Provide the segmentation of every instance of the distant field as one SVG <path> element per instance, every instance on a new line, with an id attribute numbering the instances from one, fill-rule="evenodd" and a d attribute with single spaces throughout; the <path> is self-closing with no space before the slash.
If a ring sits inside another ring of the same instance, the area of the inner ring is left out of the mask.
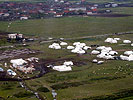
<path id="1" fill-rule="evenodd" d="M 108 9 L 112 11 L 112 13 L 121 14 L 133 14 L 133 7 L 118 7 L 114 8 L 103 8 L 100 10 L 105 10 L 106 9 L 107 10 Z"/>
<path id="2" fill-rule="evenodd" d="M 12 2 L 43 2 L 48 0 L 0 0 L 0 2 L 7 2 L 5 1 Z"/>
<path id="3" fill-rule="evenodd" d="M 1 1 L 10 1 L 13 2 L 11 1 L 20 2 L 39 2 L 48 1 L 46 0 L 0 0 Z M 94 3 L 101 3 L 114 2 L 118 2 L 114 0 L 86 0 L 86 1 Z M 126 1 L 121 1 L 121 3 L 129 3 L 133 2 L 133 0 L 126 0 L 128 1 L 124 0 Z M 77 1 L 82 1 L 80 0 L 67 0 L 70 1 L 74 2 Z"/>
<path id="4" fill-rule="evenodd" d="M 68 51 L 64 49 L 65 50 L 58 50 L 48 49 L 48 46 L 50 43 L 47 44 L 45 44 L 30 46 L 30 48 L 31 48 L 44 51 L 44 54 L 39 55 L 38 57 L 44 58 L 45 60 L 49 59 L 70 58 L 75 60 L 79 62 L 80 61 L 86 63 L 85 65 L 83 64 L 76 66 L 73 67 L 73 71 L 69 72 L 61 72 L 53 71 L 49 73 L 38 79 L 26 81 L 27 83 L 32 89 L 37 90 L 38 88 L 43 86 L 49 88 L 51 91 L 51 86 L 55 86 L 57 93 L 58 93 L 57 98 L 59 100 L 85 100 L 81 98 L 86 98 L 98 96 L 107 95 L 111 95 L 112 93 L 116 93 L 123 90 L 132 90 L 133 84 L 132 85 L 133 81 L 132 82 L 133 76 L 133 62 L 122 61 L 118 60 L 105 60 L 104 64 L 100 65 L 90 63 L 95 58 L 95 54 L 94 56 L 89 54 L 91 50 L 86 51 L 89 53 L 79 56 Z M 100 38 L 92 38 L 88 39 L 74 40 L 75 41 L 85 42 L 87 45 L 98 44 L 112 47 L 114 51 L 115 50 L 121 50 L 132 49 L 132 48 L 129 44 L 124 46 L 120 46 L 121 41 L 117 44 L 110 44 L 102 42 L 107 38 L 102 37 Z M 129 35 L 115 36 L 112 37 L 119 37 L 122 39 L 129 39 L 133 41 L 133 34 Z M 48 100 L 52 100 L 52 96 L 50 92 L 46 93 L 42 92 L 39 92 L 43 95 L 46 96 Z M 70 44 L 74 41 L 66 41 Z M 118 53 L 122 53 L 124 52 L 120 52 Z M 90 99 L 88 100 L 92 100 L 94 99 Z M 98 100 L 102 100 L 104 99 L 100 99 Z M 89 99 L 84 99 L 87 100 Z"/>
<path id="5" fill-rule="evenodd" d="M 113 93 L 117 93 L 124 90 L 133 90 L 133 62 L 124 61 L 118 60 L 105 60 L 104 64 L 99 65 L 92 63 L 92 60 L 97 57 L 94 55 L 90 55 L 91 50 L 88 50 L 86 55 L 80 55 L 74 54 L 67 50 L 66 49 L 58 50 L 49 49 L 48 47 L 51 43 L 42 44 L 36 43 L 24 48 L 27 48 L 44 51 L 35 57 L 43 58 L 45 62 L 45 60 L 54 59 L 54 60 L 59 59 L 73 59 L 74 61 L 81 62 L 73 67 L 73 71 L 69 72 L 58 72 L 53 70 L 49 73 L 40 78 L 35 79 L 31 80 L 25 81 L 30 88 L 34 90 L 39 92 L 42 96 L 47 97 L 47 100 L 53 100 L 51 92 L 46 92 L 38 91 L 38 88 L 43 87 L 47 87 L 51 91 L 53 87 L 55 88 L 57 93 L 58 93 L 57 98 L 59 100 L 87 100 L 82 98 L 87 98 L 106 95 L 112 95 Z M 9 28 L 7 28 L 9 22 L 0 21 L 0 31 L 16 32 L 25 34 L 25 35 L 45 38 L 52 37 L 58 38 L 63 37 L 67 38 L 70 37 L 77 37 L 93 35 L 121 32 L 129 31 L 133 31 L 133 17 L 132 16 L 128 17 L 114 17 L 116 18 L 110 17 L 71 17 L 43 19 L 28 20 L 22 21 L 13 21 Z M 19 94 L 19 92 L 25 93 L 24 89 L 20 87 L 19 83 L 15 82 L 0 82 L 0 97 L 8 98 L 8 96 L 11 97 L 7 100 L 37 100 L 34 95 L 30 97 L 24 97 L 18 98 L 12 95 Z M 109 44 L 103 42 L 107 37 L 101 37 L 97 38 L 90 38 L 66 41 L 71 45 L 73 42 L 78 41 L 86 43 L 88 46 L 98 44 L 112 47 L 114 51 L 115 50 L 132 50 L 132 47 L 128 44 L 124 46 L 116 44 Z M 132 14 L 131 8 L 110 8 L 114 11 L 120 13 L 124 13 Z M 119 37 L 122 39 L 129 39 L 133 42 L 133 33 L 128 35 L 112 36 L 110 37 Z M 124 99 L 117 99 L 120 100 L 132 100 L 133 97 L 131 95 L 128 97 L 124 97 Z M 125 51 L 120 51 L 119 54 L 121 54 Z M 25 76 L 32 76 L 29 74 Z M 120 41 L 119 44 L 123 44 Z M 14 49 L 20 49 L 19 47 Z M 102 58 L 98 60 L 103 60 Z"/>
<path id="6" fill-rule="evenodd" d="M 38 37 L 40 37 L 40 36 L 45 38 L 50 37 L 76 37 L 92 35 L 103 34 L 111 33 L 128 31 L 132 31 L 133 19 L 133 17 L 115 17 L 117 18 L 110 17 L 112 18 L 104 17 L 66 17 L 62 18 L 58 18 L 42 19 L 31 20 L 19 21 L 13 21 L 9 28 L 7 28 L 8 24 L 8 22 L 0 22 L 0 30 L 3 31 L 14 32 L 18 32 L 23 33 L 27 35 L 34 35 Z"/>
<path id="7" fill-rule="evenodd" d="M 52 43 L 46 43 L 42 44 L 36 43 L 24 48 L 36 49 L 37 50 L 41 50 L 43 53 L 35 56 L 41 58 L 43 58 L 45 62 L 46 61 L 50 59 L 56 60 L 59 59 L 73 59 L 73 61 L 77 61 L 78 63 L 79 64 L 73 66 L 73 71 L 67 72 L 59 72 L 51 70 L 52 71 L 48 73 L 39 78 L 25 81 L 28 86 L 29 87 L 33 90 L 36 91 L 44 97 L 47 97 L 47 100 L 51 100 L 53 99 L 51 93 L 51 92 L 48 92 L 38 91 L 39 88 L 44 87 L 48 88 L 51 91 L 53 86 L 58 94 L 57 97 L 58 100 L 88 100 L 82 98 L 87 98 L 99 96 L 102 97 L 106 95 L 111 95 L 114 93 L 118 93 L 125 90 L 130 91 L 128 90 L 133 90 L 133 62 L 124 61 L 118 60 L 104 60 L 105 61 L 103 64 L 99 65 L 95 64 L 97 63 L 92 63 L 92 60 L 97 57 L 96 56 L 90 54 L 91 50 L 88 50 L 86 54 L 82 55 L 72 54 L 69 50 L 65 49 L 57 50 L 49 49 L 48 46 Z M 5 98 L 9 96 L 11 96 L 8 100 L 38 100 L 34 97 L 36 96 L 26 97 L 22 97 L 18 98 L 14 96 L 12 97 L 12 95 L 17 94 L 21 91 L 21 92 L 25 92 L 26 91 L 22 88 L 20 86 L 17 82 L 8 82 L 8 84 L 3 84 L 6 82 L 1 82 L 0 87 L 0 98 L 1 96 Z M 104 40 L 108 37 L 99 37 L 95 38 L 90 38 L 74 40 L 70 40 L 66 41 L 71 46 L 73 42 L 78 41 L 86 43 L 88 46 L 96 44 L 112 47 L 114 51 L 115 50 L 132 50 L 132 47 L 128 44 L 124 46 L 120 45 L 119 44 L 122 44 L 122 41 L 119 41 L 118 44 L 113 44 L 105 43 L 104 44 Z M 118 37 L 122 39 L 128 39 L 132 41 L 133 41 L 133 34 L 129 34 L 127 35 L 110 36 L 113 37 Z M 132 100 L 132 97 L 130 92 L 130 95 L 124 96 L 125 99 L 128 98 L 128 100 Z M 57 65 L 62 62 L 56 62 Z M 120 52 L 118 53 L 120 54 L 124 52 L 124 51 Z M 31 76 L 31 74 L 29 74 L 25 76 Z M 122 100 L 122 97 L 119 97 L 120 100 Z M 99 60 L 103 60 L 103 59 L 97 59 Z M 93 99 L 88 99 L 91 100 L 95 100 Z M 99 99 L 102 100 L 104 99 Z M 113 99 L 116 100 L 118 99 Z"/>
<path id="8" fill-rule="evenodd" d="M 46 0 L 0 0 L 1 1 L 3 2 L 4 1 L 17 2 L 39 2 L 48 1 Z"/>

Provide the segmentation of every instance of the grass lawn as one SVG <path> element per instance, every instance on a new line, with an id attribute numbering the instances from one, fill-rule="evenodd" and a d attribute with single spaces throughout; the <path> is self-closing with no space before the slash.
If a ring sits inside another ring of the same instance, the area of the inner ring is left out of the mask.
<path id="1" fill-rule="evenodd" d="M 27 48 L 40 50 L 44 52 L 36 56 L 45 60 L 52 59 L 64 59 L 71 58 L 75 61 L 80 62 L 84 62 L 84 64 L 78 65 L 73 67 L 73 71 L 69 72 L 61 72 L 53 71 L 43 76 L 43 77 L 32 80 L 26 81 L 27 85 L 32 89 L 36 91 L 41 87 L 47 87 L 50 91 L 54 87 L 58 93 L 57 98 L 59 100 L 67 100 L 87 98 L 93 96 L 109 95 L 115 93 L 124 89 L 129 89 L 133 90 L 133 62 L 122 61 L 118 60 L 105 60 L 104 64 L 98 65 L 91 62 L 97 56 L 93 55 L 90 55 L 91 50 L 86 51 L 89 53 L 79 56 L 76 54 L 74 54 L 69 51 L 65 49 L 61 50 L 57 50 L 49 49 L 48 46 L 52 43 L 46 43 L 42 44 L 36 43 L 27 47 Z M 72 37 L 78 37 L 85 36 L 102 34 L 120 32 L 128 31 L 132 31 L 133 21 L 132 23 L 133 17 L 119 17 L 115 18 L 99 17 L 67 17 L 69 18 L 64 17 L 64 18 L 39 19 L 33 20 L 17 21 L 13 21 L 10 28 L 7 29 L 8 22 L 0 22 L 0 31 L 18 32 L 23 33 L 26 35 L 39 37 L 44 38 L 53 37 L 58 38 L 63 37 L 67 38 Z M 107 37 L 101 37 L 97 38 L 90 38 L 74 40 L 67 41 L 70 45 L 75 41 L 85 42 L 87 45 L 98 44 L 113 47 L 113 50 L 132 50 L 132 47 L 128 44 L 124 46 L 118 45 L 123 43 L 121 41 L 117 44 L 109 44 L 103 42 Z M 18 99 L 12 95 L 22 92 L 26 92 L 23 88 L 19 87 L 19 85 L 16 81 L 15 83 L 9 82 L 9 87 L 10 89 L 6 90 L 3 88 L 8 87 L 1 82 L 0 85 L 0 97 L 8 98 L 7 96 L 13 96 L 10 100 L 18 100 Z M 129 39 L 133 41 L 133 34 L 128 35 L 112 36 L 110 37 L 119 37 L 122 39 Z M 52 100 L 51 92 L 39 92 L 42 96 L 46 96 L 48 100 Z M 35 96 L 30 97 L 32 98 L 26 97 L 18 98 L 21 100 L 36 100 Z M 120 54 L 121 54 L 125 51 L 121 51 Z M 115 11 L 118 8 L 114 8 Z M 130 99 L 131 97 L 127 97 Z"/>
<path id="2" fill-rule="evenodd" d="M 115 8 L 101 8 L 101 10 L 108 9 L 112 11 L 112 13 L 121 14 L 131 14 L 132 16 L 133 12 L 133 7 L 117 7 Z"/>
<path id="3" fill-rule="evenodd" d="M 58 93 L 57 98 L 59 100 L 66 100 L 79 99 L 92 97 L 104 95 L 111 95 L 112 93 L 116 93 L 122 90 L 126 90 L 131 89 L 132 91 L 133 83 L 132 79 L 133 77 L 133 62 L 124 61 L 116 60 L 105 60 L 104 64 L 98 65 L 91 62 L 94 58 L 96 58 L 94 54 L 94 56 L 89 54 L 91 50 L 88 50 L 88 54 L 83 55 L 79 56 L 70 52 L 67 50 L 58 50 L 48 49 L 48 45 L 51 43 L 45 44 L 45 43 L 40 45 L 38 44 L 30 45 L 28 48 L 40 50 L 44 52 L 43 54 L 37 55 L 39 58 L 43 58 L 44 60 L 53 59 L 63 59 L 71 58 L 75 61 L 82 62 L 86 63 L 73 67 L 73 71 L 67 72 L 61 72 L 53 71 L 47 74 L 40 78 L 35 79 L 26 81 L 27 85 L 32 89 L 39 92 L 42 96 L 46 96 L 48 100 L 52 100 L 52 97 L 51 92 L 42 92 L 37 90 L 41 87 L 45 87 L 49 89 L 51 91 L 53 87 L 55 88 L 57 93 Z M 121 44 L 121 41 L 117 44 L 110 44 L 102 42 L 107 38 L 105 37 L 101 37 L 103 38 L 91 38 L 78 40 L 74 40 L 66 41 L 70 44 L 71 44 L 75 41 L 85 42 L 87 45 L 96 44 L 104 45 L 113 47 L 113 50 L 129 49 L 133 48 L 128 45 L 127 45 L 123 47 L 119 46 L 118 44 Z M 14 83 L 9 83 L 12 87 L 12 89 L 10 90 L 3 90 L 4 85 L 0 84 L 1 88 L 0 89 L 0 96 L 4 97 L 5 98 L 9 95 L 13 95 L 22 91 L 22 92 L 26 91 L 22 88 L 18 88 L 19 84 L 15 82 L 13 86 L 12 84 Z M 128 34 L 130 35 L 110 36 L 113 37 L 119 37 L 122 39 L 129 39 L 133 41 L 133 34 Z M 19 98 L 19 100 L 36 100 L 36 99 L 33 95 L 33 98 L 23 97 L 24 98 Z M 13 96 L 13 97 L 8 100 L 18 100 L 17 98 Z"/>
<path id="4" fill-rule="evenodd" d="M 18 32 L 23 33 L 27 35 L 34 35 L 37 37 L 41 37 L 45 38 L 49 37 L 53 37 L 57 38 L 62 37 L 77 37 L 93 35 L 103 34 L 119 32 L 132 31 L 132 27 L 133 23 L 131 20 L 133 20 L 133 17 L 108 18 L 106 17 L 74 17 L 68 18 L 70 17 L 66 17 L 64 18 L 60 18 L 42 19 L 33 20 L 21 21 L 13 21 L 10 27 L 11 28 L 7 28 L 8 24 L 8 22 L 0 22 L 0 29 L 1 31 Z"/>
<path id="5" fill-rule="evenodd" d="M 25 93 L 26 92 L 24 88 L 20 87 L 19 83 L 15 82 L 9 82 L 5 81 L 7 82 L 0 82 L 0 97 L 6 98 L 4 99 L 7 100 L 8 97 L 8 100 L 19 100 L 17 99 L 22 100 L 37 100 L 35 96 L 34 95 L 29 97 L 30 96 L 23 96 L 19 98 L 14 96 L 16 95 L 14 94 Z"/>
<path id="6" fill-rule="evenodd" d="M 47 48 L 49 44 L 43 44 L 39 46 L 31 46 L 31 48 L 43 50 L 45 54 L 41 54 L 40 57 L 46 59 L 58 59 L 58 57 L 63 58 L 72 58 L 78 60 L 76 61 L 81 61 L 86 63 L 85 65 L 73 66 L 73 71 L 69 72 L 61 72 L 53 71 L 47 74 L 40 78 L 34 80 L 26 81 L 28 85 L 29 86 L 33 89 L 36 90 L 40 87 L 46 87 L 50 90 L 53 88 L 50 86 L 58 86 L 58 88 L 55 88 L 57 93 L 58 93 L 57 98 L 59 100 L 68 100 L 79 99 L 92 97 L 104 95 L 111 95 L 112 93 L 116 93 L 122 90 L 124 90 L 133 89 L 133 80 L 132 82 L 133 76 L 133 62 L 124 61 L 116 60 L 105 60 L 105 63 L 101 65 L 93 64 L 91 62 L 95 57 L 88 54 L 83 55 L 79 57 L 77 57 L 77 55 L 71 53 L 65 50 L 55 50 L 49 49 Z M 113 47 L 113 50 L 130 49 L 131 51 L 132 47 L 128 45 L 124 46 L 119 46 L 118 44 L 121 44 L 121 41 L 117 44 L 110 44 L 102 42 L 107 38 L 103 37 L 105 38 L 97 38 L 97 40 L 93 39 L 86 39 L 78 40 L 76 41 L 84 42 L 88 45 L 94 44 L 98 44 Z M 130 35 L 112 36 L 113 37 L 119 37 L 122 39 L 129 39 L 133 41 L 133 36 L 131 33 Z M 51 92 L 46 92 L 48 93 L 43 92 L 39 92 L 41 95 L 46 96 L 48 100 L 51 100 L 52 98 Z M 66 41 L 70 44 L 74 41 Z M 127 98 L 131 98 L 133 97 L 129 97 Z M 90 52 L 89 50 L 88 53 Z"/>

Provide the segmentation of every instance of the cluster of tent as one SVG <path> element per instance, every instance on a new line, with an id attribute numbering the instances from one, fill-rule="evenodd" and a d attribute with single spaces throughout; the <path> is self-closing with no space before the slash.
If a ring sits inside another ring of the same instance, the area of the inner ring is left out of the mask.
<path id="1" fill-rule="evenodd" d="M 108 38 L 103 42 L 112 43 L 118 43 L 118 41 L 122 40 L 119 38 Z M 131 40 L 123 40 L 122 42 L 125 44 L 131 44 L 132 47 L 133 45 L 133 44 Z"/>
<path id="2" fill-rule="evenodd" d="M 133 61 L 133 51 L 126 51 L 125 50 L 124 55 L 120 55 L 120 58 L 123 60 L 129 61 Z"/>
<path id="3" fill-rule="evenodd" d="M 115 59 L 115 55 L 119 54 L 117 53 L 119 52 L 113 51 L 111 47 L 100 46 L 95 49 L 97 50 L 92 50 L 91 54 L 97 55 L 97 58 L 108 59 Z M 95 63 L 100 64 L 104 63 L 104 61 L 99 61 L 96 59 L 95 59 L 91 62 Z"/>
<path id="4" fill-rule="evenodd" d="M 100 46 L 95 49 L 97 50 L 94 50 L 90 53 L 98 56 L 97 57 L 97 58 L 108 59 L 112 59 L 110 60 L 116 59 L 117 56 L 118 58 L 117 54 L 118 56 L 118 52 L 111 49 L 113 48 L 110 47 Z M 125 50 L 124 55 L 120 55 L 119 58 L 122 60 L 133 61 L 133 51 L 126 51 Z M 122 39 L 118 38 L 108 38 L 104 41 L 110 43 L 116 43 L 120 40 Z M 133 46 L 133 45 L 132 41 L 128 40 L 123 40 L 123 43 L 127 44 L 132 43 L 131 46 Z M 94 58 L 93 62 L 97 62 L 97 63 L 99 62 L 95 59 Z"/>
<path id="5" fill-rule="evenodd" d="M 98 46 L 98 47 L 92 50 L 91 53 L 92 55 L 96 55 L 97 58 L 102 59 L 111 60 L 118 59 L 130 61 L 133 61 L 133 51 L 126 51 L 125 50 L 124 55 L 118 55 L 118 52 L 112 49 L 112 47 L 100 46 Z M 54 43 L 51 45 L 49 45 L 49 48 L 57 49 L 61 49 L 65 47 L 63 46 L 66 46 L 66 49 L 71 50 L 72 53 L 85 54 L 88 49 L 91 49 L 91 47 L 86 45 L 87 44 L 79 42 L 75 42 L 71 45 L 67 45 L 69 44 L 65 42 L 61 42 L 59 43 Z M 68 70 L 66 71 L 71 70 L 72 70 L 71 67 L 64 64 L 64 65 L 57 66 L 51 67 L 55 70 L 62 71 Z M 103 42 L 110 43 L 119 43 L 117 42 L 121 40 L 120 38 L 108 38 Z M 132 47 L 133 45 L 132 41 L 128 40 L 123 40 L 122 39 L 122 43 L 127 44 L 131 44 Z M 94 63 L 101 64 L 105 62 L 101 60 L 99 62 L 97 59 L 93 59 L 92 62 Z"/>
<path id="6" fill-rule="evenodd" d="M 119 38 L 108 38 L 104 41 L 110 43 L 119 43 L 117 42 L 121 39 Z"/>
<path id="7" fill-rule="evenodd" d="M 66 71 L 71 71 L 72 69 L 73 64 L 74 65 L 72 61 L 66 61 L 61 65 L 56 66 L 50 65 L 46 67 L 50 67 L 54 70 L 61 71 L 59 72 Z"/>
<path id="8" fill-rule="evenodd" d="M 65 42 L 61 42 L 59 43 L 54 43 L 50 45 L 49 44 L 49 48 L 56 49 L 61 49 L 63 45 L 64 46 L 67 46 L 66 49 L 71 50 L 72 54 L 73 53 L 83 54 L 87 52 L 85 51 L 92 48 L 90 46 L 86 46 L 86 44 L 85 43 L 75 42 L 74 41 L 73 45 L 67 45 L 69 44 Z M 64 48 L 64 47 L 63 46 L 63 48 Z"/>

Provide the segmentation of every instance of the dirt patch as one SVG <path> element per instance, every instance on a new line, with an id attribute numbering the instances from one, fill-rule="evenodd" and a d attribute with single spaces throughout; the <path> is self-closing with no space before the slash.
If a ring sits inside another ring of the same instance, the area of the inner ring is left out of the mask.
<path id="1" fill-rule="evenodd" d="M 24 57 L 28 56 L 28 58 L 31 54 L 32 56 L 41 52 L 37 50 L 25 49 L 20 49 L 18 50 L 7 50 L 2 52 L 1 50 L 0 55 L 0 60 L 8 59 L 15 58 L 19 58 L 17 57 L 21 58 L 19 57 Z M 30 55 L 29 56 L 29 54 L 30 54 Z"/>

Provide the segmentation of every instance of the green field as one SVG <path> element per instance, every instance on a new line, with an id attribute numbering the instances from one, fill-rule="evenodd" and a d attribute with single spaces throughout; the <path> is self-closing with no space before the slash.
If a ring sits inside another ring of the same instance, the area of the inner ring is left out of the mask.
<path id="1" fill-rule="evenodd" d="M 95 57 L 95 55 L 90 55 L 91 50 L 87 50 L 87 54 L 78 56 L 80 55 L 74 54 L 72 53 L 67 50 L 57 50 L 49 49 L 48 46 L 52 43 L 45 43 L 40 45 L 35 43 L 27 47 L 27 48 L 39 50 L 43 51 L 44 52 L 36 56 L 45 60 L 54 59 L 52 60 L 61 59 L 65 59 L 70 58 L 74 60 L 72 61 L 82 62 L 84 62 L 83 63 L 76 65 L 72 68 L 74 70 L 70 72 L 59 72 L 51 70 L 52 71 L 40 78 L 35 79 L 31 80 L 25 81 L 28 86 L 33 90 L 39 92 L 42 96 L 47 98 L 47 100 L 52 100 L 52 97 L 51 92 L 47 92 L 40 91 L 37 89 L 44 87 L 48 88 L 51 91 L 53 87 L 54 88 L 58 94 L 57 97 L 58 100 L 85 100 L 82 98 L 90 98 L 88 99 L 91 100 L 96 100 L 92 98 L 97 98 L 97 96 L 101 96 L 98 98 L 102 98 L 107 95 L 115 95 L 120 92 L 133 90 L 133 62 L 124 61 L 116 60 L 105 60 L 104 64 L 98 65 L 91 62 Z M 7 98 L 7 96 L 12 96 L 8 99 L 11 100 L 35 100 L 37 99 L 33 96 L 29 98 L 30 97 L 26 97 L 20 98 L 14 97 L 14 94 L 16 94 L 20 92 L 25 92 L 24 88 L 19 87 L 19 85 L 17 82 L 13 83 L 14 85 L 11 85 L 12 83 L 8 82 L 9 85 L 7 90 L 3 89 L 7 87 L 6 85 L 3 85 L 4 81 L 0 86 L 0 97 L 3 96 L 1 97 Z M 128 50 L 133 48 L 128 44 L 124 46 L 118 45 L 122 43 L 121 41 L 117 44 L 110 44 L 102 42 L 108 37 L 100 37 L 98 38 L 88 38 L 84 39 L 72 40 L 67 41 L 70 45 L 75 41 L 85 42 L 87 45 L 98 44 L 112 47 L 114 51 L 115 50 Z M 113 37 L 119 37 L 122 39 L 129 39 L 133 41 L 133 34 L 128 34 L 130 35 L 110 36 Z M 123 94 L 120 96 L 118 96 L 118 99 L 123 100 L 122 98 L 129 100 L 133 99 L 132 98 L 132 94 L 126 95 L 123 96 Z M 122 54 L 124 51 L 118 53 Z M 100 99 L 98 100 L 102 100 L 104 99 Z M 92 99 L 90 99 L 91 96 Z M 26 75 L 29 76 L 31 75 Z"/>
<path id="2" fill-rule="evenodd" d="M 133 7 L 118 7 L 114 8 L 104 8 L 100 9 L 103 10 L 107 9 L 105 10 L 109 9 L 113 12 L 111 13 L 122 14 L 131 14 L 129 15 L 133 14 Z"/>
<path id="3" fill-rule="evenodd" d="M 48 0 L 0 0 L 1 1 L 3 2 L 3 1 L 10 1 L 10 2 L 43 2 Z M 91 2 L 91 3 L 107 3 L 107 2 L 118 2 L 114 0 L 86 0 L 87 2 Z M 127 1 L 125 0 L 125 1 L 121 1 L 120 3 L 130 3 L 133 2 L 133 0 L 127 0 Z M 81 1 L 81 0 L 67 0 L 73 2 Z M 49 1 L 50 1 L 50 0 Z M 119 3 L 119 2 L 118 3 Z"/>
<path id="4" fill-rule="evenodd" d="M 97 56 L 93 55 L 90 55 L 91 50 L 88 50 L 86 55 L 80 55 L 74 54 L 69 51 L 65 49 L 61 50 L 57 50 L 49 49 L 48 46 L 52 43 L 39 44 L 39 41 L 32 42 L 28 47 L 19 47 L 14 49 L 19 49 L 28 48 L 42 51 L 42 53 L 35 56 L 41 58 L 45 61 L 45 60 L 70 59 L 70 58 L 74 61 L 79 63 L 73 67 L 73 71 L 69 72 L 58 72 L 53 70 L 42 77 L 36 79 L 25 81 L 28 86 L 33 90 L 39 92 L 42 96 L 47 98 L 47 100 L 53 100 L 51 92 L 40 91 L 40 88 L 45 87 L 51 91 L 53 87 L 58 94 L 57 96 L 57 100 L 95 100 L 99 98 L 107 97 L 108 94 L 111 97 L 118 97 L 114 100 L 132 100 L 132 94 L 127 92 L 133 90 L 133 62 L 124 61 L 118 60 L 105 60 L 104 64 L 98 65 L 91 62 Z M 26 36 L 31 36 L 41 38 L 46 38 L 51 37 L 58 38 L 62 37 L 67 38 L 72 38 L 84 36 L 88 36 L 104 34 L 120 32 L 133 31 L 133 17 L 132 16 L 128 17 L 72 17 L 54 18 L 46 19 L 40 19 L 20 21 L 12 21 L 10 28 L 7 28 L 9 22 L 3 21 L 0 22 L 0 31 L 17 32 L 22 33 Z M 37 100 L 34 95 L 29 97 L 24 95 L 21 98 L 15 97 L 15 94 L 25 94 L 26 91 L 20 87 L 19 83 L 15 82 L 0 82 L 0 97 L 2 97 L 9 100 Z M 97 37 L 95 38 L 90 38 L 70 40 L 65 41 L 72 45 L 73 42 L 78 41 L 86 43 L 88 46 L 96 44 L 102 45 L 109 46 L 113 48 L 113 50 L 132 50 L 132 47 L 128 44 L 124 46 L 118 44 L 122 44 L 122 40 L 117 44 L 112 44 L 104 43 L 104 40 L 108 37 Z M 115 11 L 120 13 L 124 13 L 132 14 L 131 8 L 111 8 Z M 133 41 L 133 34 L 124 35 L 112 36 L 110 37 L 119 37 L 122 39 L 128 39 Z M 123 54 L 124 51 L 120 51 L 119 54 Z M 30 73 L 26 76 L 32 76 Z M 129 91 L 123 93 L 122 94 L 123 91 Z M 59 61 L 54 64 L 60 63 Z M 124 93 L 128 93 L 128 95 L 124 94 Z M 108 100 L 110 99 L 103 99 Z M 98 100 L 104 100 L 100 99 Z"/>
<path id="5" fill-rule="evenodd" d="M 72 72 L 59 72 L 53 71 L 49 73 L 38 79 L 33 80 L 31 81 L 27 81 L 27 83 L 32 89 L 36 90 L 40 87 L 46 87 L 50 89 L 51 91 L 51 87 L 53 87 L 58 90 L 57 91 L 58 94 L 57 99 L 60 100 L 72 100 L 77 99 L 82 100 L 82 98 L 88 98 L 98 96 L 108 95 L 112 95 L 112 93 L 116 93 L 123 90 L 132 90 L 133 84 L 132 85 L 133 81 L 132 82 L 133 76 L 133 62 L 122 61 L 116 60 L 105 60 L 105 63 L 101 65 L 93 64 L 90 62 L 96 57 L 89 54 L 91 50 L 88 50 L 88 54 L 82 55 L 83 56 L 78 56 L 75 54 L 73 54 L 66 50 L 55 50 L 49 49 L 47 48 L 49 44 L 43 44 L 39 46 L 35 45 L 30 47 L 31 48 L 39 50 L 39 49 L 44 51 L 44 54 L 37 56 L 47 60 L 50 59 L 65 59 L 70 58 L 79 62 L 81 62 L 80 61 L 85 63 L 85 65 L 74 66 Z M 120 46 L 117 44 L 111 44 L 105 43 L 103 42 L 105 38 L 94 38 L 90 39 L 84 39 L 78 40 L 76 41 L 84 42 L 88 45 L 94 44 L 98 44 L 113 47 L 114 50 L 122 50 L 131 49 L 133 48 L 128 45 L 124 46 Z M 113 36 L 115 37 L 119 37 L 122 39 L 129 39 L 133 41 L 133 35 L 125 35 L 121 36 Z M 46 93 L 42 92 L 39 92 L 43 95 L 46 96 L 48 100 L 51 100 L 52 98 L 51 92 Z M 74 41 L 66 41 L 70 44 Z M 124 52 L 119 52 L 120 54 Z M 88 100 L 92 100 L 94 99 L 90 99 Z M 98 99 L 101 100 L 103 99 Z M 127 99 L 130 100 L 132 99 Z"/>
<path id="6" fill-rule="evenodd" d="M 68 17 L 64 18 L 60 18 L 42 19 L 33 20 L 21 21 L 13 21 L 9 28 L 7 28 L 8 24 L 8 22 L 0 22 L 0 30 L 3 31 L 14 32 L 23 33 L 26 35 L 34 35 L 38 37 L 40 37 L 40 36 L 45 38 L 49 37 L 53 37 L 57 38 L 62 37 L 76 37 L 94 35 L 103 34 L 114 33 L 119 32 L 132 31 L 133 19 L 133 17 L 119 17 L 115 18 L 101 17 L 73 17 L 69 18 Z"/>
<path id="7" fill-rule="evenodd" d="M 28 94 L 24 95 L 23 95 L 21 94 L 27 93 L 25 90 L 26 89 L 24 89 L 21 87 L 20 87 L 19 83 L 15 82 L 0 82 L 0 97 L 6 98 L 4 100 L 19 100 L 17 99 L 22 100 L 37 100 L 35 96 L 33 94 L 28 96 Z M 21 96 L 22 97 L 18 97 L 20 94 L 22 95 Z M 3 100 L 3 99 L 0 98 L 0 100 Z"/>

